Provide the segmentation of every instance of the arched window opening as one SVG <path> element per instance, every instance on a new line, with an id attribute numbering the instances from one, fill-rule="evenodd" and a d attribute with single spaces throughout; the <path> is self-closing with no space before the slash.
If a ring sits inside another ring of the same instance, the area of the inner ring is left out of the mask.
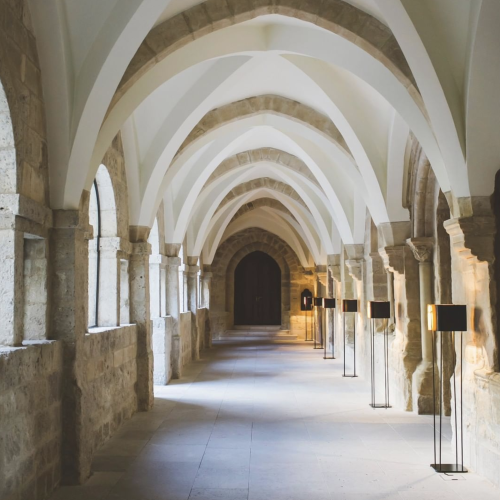
<path id="1" fill-rule="evenodd" d="M 100 266 L 100 250 L 101 228 L 102 224 L 101 219 L 101 214 L 99 190 L 97 180 L 94 180 L 90 195 L 89 208 L 89 223 L 93 228 L 93 237 L 89 242 L 89 260 L 88 281 L 89 285 L 88 290 L 89 301 L 88 314 L 88 321 L 89 327 L 97 327 L 99 323 Z"/>
<path id="2" fill-rule="evenodd" d="M 113 327 L 129 323 L 129 291 L 128 263 L 127 256 L 123 257 L 123 252 L 117 250 L 117 225 L 115 196 L 111 178 L 106 167 L 102 164 L 98 170 L 91 189 L 89 203 L 89 223 L 93 229 L 93 236 L 88 245 L 88 322 L 89 328 L 108 326 Z"/>
<path id="3" fill-rule="evenodd" d="M 33 235 L 25 234 L 23 251 L 24 255 L 24 281 L 23 285 L 24 299 L 23 303 L 24 307 L 23 321 L 24 333 L 24 340 L 42 340 L 47 338 L 47 249 L 46 240 Z"/>

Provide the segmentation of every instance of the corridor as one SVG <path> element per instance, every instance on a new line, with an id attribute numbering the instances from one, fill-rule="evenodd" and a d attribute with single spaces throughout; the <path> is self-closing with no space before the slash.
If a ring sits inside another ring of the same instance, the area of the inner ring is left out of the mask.
<path id="1" fill-rule="evenodd" d="M 392 409 L 374 411 L 368 406 L 369 387 L 363 379 L 342 379 L 342 360 L 323 361 L 321 350 L 312 350 L 310 343 L 276 343 L 250 339 L 214 342 L 214 348 L 203 353 L 203 360 L 189 365 L 183 378 L 163 387 L 156 387 L 155 408 L 150 412 L 136 414 L 99 452 L 94 460 L 92 478 L 82 487 L 61 487 L 51 500 L 327 500 L 402 499 L 439 500 L 476 498 L 498 500 L 499 492 L 485 480 L 473 474 L 458 476 L 436 475 L 429 466 L 432 459 L 432 419 Z"/>

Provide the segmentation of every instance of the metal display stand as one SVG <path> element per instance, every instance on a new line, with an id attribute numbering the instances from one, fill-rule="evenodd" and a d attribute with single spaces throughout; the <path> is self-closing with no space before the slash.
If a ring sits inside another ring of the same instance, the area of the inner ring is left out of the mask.
<path id="1" fill-rule="evenodd" d="M 346 313 L 358 313 L 358 301 L 350 299 L 344 299 L 342 302 L 342 310 L 344 314 L 343 321 L 344 348 L 343 359 L 344 357 L 344 370 L 343 377 L 350 378 L 354 378 L 359 376 L 356 373 L 356 320 L 354 323 L 354 331 L 353 354 L 354 361 L 353 364 L 353 374 L 346 374 L 346 337 L 345 318 Z"/>
<path id="2" fill-rule="evenodd" d="M 324 348 L 324 354 L 323 359 L 335 359 L 335 326 L 334 315 L 336 304 L 336 298 L 323 298 L 323 309 L 332 309 L 331 330 L 331 354 L 329 358 L 327 355 L 327 340 L 325 337 Z"/>
<path id="3" fill-rule="evenodd" d="M 434 413 L 433 417 L 434 443 L 434 463 L 430 465 L 437 473 L 467 473 L 468 471 L 464 466 L 463 421 L 463 332 L 467 330 L 467 314 L 465 305 L 428 305 L 428 329 L 433 332 L 432 355 L 433 361 L 433 391 Z M 453 380 L 455 429 L 455 463 L 442 464 L 442 452 L 443 386 L 444 382 L 443 371 L 443 336 L 451 334 L 452 338 L 454 358 Z M 455 332 L 460 333 L 460 403 L 459 414 L 457 410 L 456 363 Z M 439 388 L 439 440 L 436 435 L 438 429 L 436 423 L 436 369 L 436 345 L 438 341 L 440 346 L 438 382 Z M 460 419 L 460 428 L 457 426 Z"/>
<path id="4" fill-rule="evenodd" d="M 387 320 L 390 316 L 390 302 L 384 301 L 370 301 L 368 304 L 368 317 L 370 320 L 371 336 L 370 334 L 371 362 L 371 401 L 370 406 L 375 409 L 380 408 L 391 408 L 390 404 L 389 379 L 389 354 L 388 349 L 389 345 L 388 332 L 388 325 L 386 320 L 383 336 L 384 342 L 383 350 L 384 354 L 384 403 L 376 403 L 376 378 L 375 355 L 375 319 L 382 319 Z"/>

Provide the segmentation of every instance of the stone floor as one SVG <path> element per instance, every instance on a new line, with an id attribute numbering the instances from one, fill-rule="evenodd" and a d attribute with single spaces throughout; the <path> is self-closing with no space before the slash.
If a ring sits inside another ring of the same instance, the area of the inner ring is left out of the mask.
<path id="1" fill-rule="evenodd" d="M 183 379 L 168 386 L 156 388 L 156 405 L 153 411 L 136 415 L 99 453 L 93 465 L 94 474 L 85 486 L 60 488 L 52 500 L 327 500 L 402 499 L 413 500 L 500 499 L 500 491 L 474 474 L 452 476 L 438 475 L 428 466 L 432 459 L 432 419 L 394 410 L 373 410 L 368 406 L 369 388 L 365 380 L 341 378 L 341 360 L 322 360 L 322 351 L 314 351 L 309 344 L 266 342 L 263 338 L 220 341 L 200 361 L 189 366 Z"/>

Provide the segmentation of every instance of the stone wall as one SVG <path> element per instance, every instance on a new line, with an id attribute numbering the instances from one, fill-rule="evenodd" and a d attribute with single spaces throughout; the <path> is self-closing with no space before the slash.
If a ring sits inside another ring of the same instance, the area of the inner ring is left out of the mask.
<path id="1" fill-rule="evenodd" d="M 0 193 L 17 193 L 27 197 L 42 205 L 49 205 L 49 193 L 46 126 L 45 119 L 45 109 L 41 81 L 41 74 L 34 32 L 27 0 L 0 0 L 0 84 L 5 92 L 7 103 L 1 97 L 4 92 L 0 92 L 0 112 L 3 116 L 0 125 L 0 133 L 3 139 L 9 132 L 4 129 L 9 126 L 9 118 L 6 106 L 10 110 L 15 148 L 9 147 L 2 139 L 1 150 Z"/>
<path id="2" fill-rule="evenodd" d="M 60 483 L 60 453 L 62 426 L 61 415 L 61 390 L 62 344 L 54 341 L 38 341 L 20 348 L 0 349 L 0 499 L 5 500 L 16 500 L 23 498 L 34 500 L 42 500 Z"/>
<path id="3" fill-rule="evenodd" d="M 85 386 L 85 392 L 83 396 L 83 404 L 85 409 L 86 443 L 88 453 L 91 457 L 105 441 L 128 419 L 137 411 L 137 396 L 135 388 L 137 381 L 137 329 L 135 325 L 130 325 L 107 330 L 95 329 L 84 337 L 84 352 L 86 360 Z"/>

